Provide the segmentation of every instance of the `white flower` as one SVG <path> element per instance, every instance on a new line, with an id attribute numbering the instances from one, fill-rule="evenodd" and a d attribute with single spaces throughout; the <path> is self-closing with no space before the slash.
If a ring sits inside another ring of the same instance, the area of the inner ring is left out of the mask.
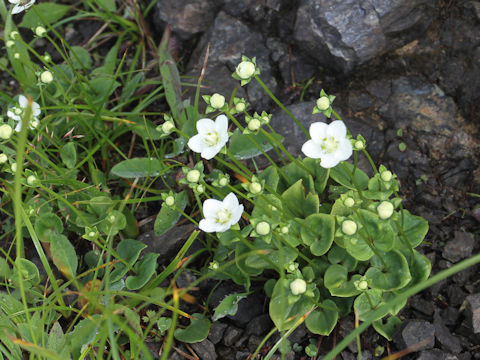
<path id="1" fill-rule="evenodd" d="M 300 295 L 306 292 L 307 285 L 305 281 L 302 279 L 296 279 L 290 283 L 290 289 L 293 295 Z"/>
<path id="2" fill-rule="evenodd" d="M 302 147 L 302 152 L 308 157 L 316 159 L 321 159 L 320 165 L 325 168 L 331 168 L 335 166 L 341 161 L 346 160 L 351 156 L 353 151 L 351 143 L 347 137 L 347 129 L 342 121 L 337 120 L 328 125 L 326 123 L 318 122 L 311 124 L 309 132 L 312 139 L 307 141 Z"/>
<path id="3" fill-rule="evenodd" d="M 12 14 L 16 14 L 21 12 L 29 8 L 34 4 L 36 0 L 9 0 L 10 3 L 15 4 L 14 8 L 13 6 Z"/>
<path id="4" fill-rule="evenodd" d="M 19 106 L 11 108 L 7 111 L 7 116 L 12 119 L 19 122 L 14 130 L 20 133 L 22 125 L 22 117 L 28 105 L 28 100 L 24 95 L 20 95 L 18 100 Z M 37 117 L 39 116 L 41 112 L 39 104 L 35 102 L 32 102 L 32 119 L 30 125 L 30 127 L 34 128 L 38 125 L 38 121 Z"/>
<path id="5" fill-rule="evenodd" d="M 188 142 L 189 148 L 195 152 L 200 153 L 203 158 L 209 160 L 219 153 L 228 140 L 228 118 L 224 115 L 219 115 L 214 122 L 212 119 L 205 118 L 198 120 L 196 126 L 198 134 L 190 138 Z"/>
<path id="6" fill-rule="evenodd" d="M 200 229 L 206 232 L 224 232 L 230 229 L 230 227 L 239 221 L 244 209 L 243 205 L 239 204 L 238 200 L 234 193 L 229 193 L 224 199 L 223 201 L 212 199 L 205 200 L 203 204 L 203 211 L 205 218 L 200 221 L 199 226 Z"/>

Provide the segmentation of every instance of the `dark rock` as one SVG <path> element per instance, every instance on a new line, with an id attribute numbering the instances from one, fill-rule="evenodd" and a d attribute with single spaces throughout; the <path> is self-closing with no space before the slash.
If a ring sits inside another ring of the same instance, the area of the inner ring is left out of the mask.
<path id="1" fill-rule="evenodd" d="M 368 108 L 372 105 L 373 101 L 373 100 L 369 95 L 364 92 L 353 92 L 349 94 L 348 102 L 349 106 L 352 111 L 356 112 L 364 110 Z"/>
<path id="2" fill-rule="evenodd" d="M 436 311 L 434 317 L 434 322 L 433 322 L 435 329 L 435 336 L 442 346 L 442 348 L 454 354 L 457 354 L 461 352 L 462 348 L 459 338 L 451 334 L 450 330 L 446 327 L 444 322 L 441 316 L 439 311 Z"/>
<path id="3" fill-rule="evenodd" d="M 226 346 L 233 346 L 241 337 L 243 333 L 243 330 L 235 327 L 233 326 L 229 326 L 226 330 L 224 334 L 223 343 Z"/>
<path id="4" fill-rule="evenodd" d="M 263 337 L 254 335 L 251 335 L 248 340 L 247 347 L 251 353 L 255 352 L 255 351 L 260 344 L 263 340 Z"/>
<path id="5" fill-rule="evenodd" d="M 215 351 L 215 347 L 213 343 L 207 339 L 197 343 L 194 343 L 190 345 L 194 350 L 199 357 L 203 360 L 215 360 L 217 359 L 217 355 Z"/>
<path id="6" fill-rule="evenodd" d="M 191 283 L 197 280 L 197 277 L 189 270 L 182 270 L 176 279 L 176 283 L 179 288 L 184 288 L 188 287 Z"/>
<path id="7" fill-rule="evenodd" d="M 217 321 L 212 323 L 208 337 L 209 340 L 214 344 L 215 344 L 219 343 L 222 339 L 225 331 L 228 325 L 224 323 Z"/>
<path id="8" fill-rule="evenodd" d="M 249 336 L 245 334 L 241 337 L 235 342 L 234 347 L 236 348 L 240 348 L 244 346 L 244 345 L 247 341 L 249 337 Z"/>
<path id="9" fill-rule="evenodd" d="M 259 336 L 264 334 L 271 329 L 271 328 L 273 324 L 268 314 L 263 314 L 254 318 L 247 324 L 246 331 L 247 334 L 251 334 Z"/>
<path id="10" fill-rule="evenodd" d="M 350 334 L 355 329 L 353 320 L 350 318 L 343 318 L 339 323 L 339 337 L 344 338 Z M 356 341 L 353 341 L 348 344 L 348 348 L 352 353 L 356 354 L 358 351 Z"/>
<path id="11" fill-rule="evenodd" d="M 452 284 L 447 287 L 447 289 L 448 303 L 452 306 L 459 307 L 463 302 L 464 301 L 467 294 L 460 286 Z"/>
<path id="12" fill-rule="evenodd" d="M 362 0 L 326 0 L 322 1 L 310 0 L 304 0 L 298 9 L 294 35 L 295 40 L 298 45 L 324 66 L 338 69 L 347 72 L 384 52 L 407 42 L 428 26 L 430 20 L 426 16 L 428 8 L 421 5 L 428 1 L 422 0 L 408 0 L 386 1 L 374 0 L 370 1 Z M 402 34 L 402 31 L 415 28 L 415 34 Z"/>
<path id="13" fill-rule="evenodd" d="M 450 306 L 441 311 L 441 316 L 446 326 L 447 325 L 455 325 L 457 322 L 459 318 L 459 310 L 451 306 Z"/>
<path id="14" fill-rule="evenodd" d="M 248 359 L 248 358 L 250 354 L 250 353 L 242 351 L 237 351 L 235 354 L 235 360 L 244 360 Z"/>
<path id="15" fill-rule="evenodd" d="M 244 87 L 240 87 L 240 82 L 231 77 L 237 65 L 241 62 L 241 55 L 257 58 L 257 64 L 261 71 L 260 75 L 271 91 L 276 92 L 277 84 L 273 77 L 269 59 L 269 52 L 264 44 L 265 42 L 261 34 L 252 30 L 243 23 L 222 11 L 220 11 L 208 31 L 204 34 L 193 52 L 187 68 L 190 75 L 198 76 L 203 65 L 207 45 L 210 44 L 209 56 L 203 84 L 208 87 L 204 93 L 209 94 L 216 92 L 223 94 L 228 99 L 234 88 L 238 88 L 237 97 L 243 97 L 247 94 L 248 100 L 257 110 L 264 109 L 270 102 L 260 85 L 256 81 L 252 81 Z"/>
<path id="16" fill-rule="evenodd" d="M 190 234 L 194 229 L 193 225 L 189 224 L 187 225 L 175 226 L 160 236 L 156 236 L 153 231 L 147 232 L 139 235 L 138 240 L 147 245 L 146 252 L 152 252 L 160 254 L 159 258 L 159 262 L 162 263 L 166 261 L 170 262 L 172 258 L 174 258 Z M 200 247 L 197 242 L 194 242 L 188 251 L 189 255 L 193 251 L 197 251 Z"/>
<path id="17" fill-rule="evenodd" d="M 467 296 L 466 301 L 467 305 L 466 308 L 468 313 L 469 321 L 473 330 L 474 333 L 476 334 L 480 333 L 480 293 L 478 293 Z"/>
<path id="18" fill-rule="evenodd" d="M 431 349 L 434 347 L 435 339 L 435 327 L 430 323 L 426 321 L 420 320 L 407 320 L 403 325 L 398 333 L 394 335 L 394 340 L 399 348 L 403 348 L 407 347 L 416 349 L 416 351 Z"/>
<path id="19" fill-rule="evenodd" d="M 219 7 L 219 1 L 205 0 L 199 0 L 195 1 L 187 0 L 160 0 L 156 2 L 154 21 L 157 28 L 163 28 L 166 24 L 170 24 L 172 31 L 183 39 L 187 39 L 196 34 L 206 31 L 214 19 Z"/>
<path id="20" fill-rule="evenodd" d="M 458 360 L 457 356 L 455 355 L 446 353 L 438 349 L 434 349 L 432 350 L 428 350 L 422 351 L 418 357 L 417 356 L 417 360 Z"/>
<path id="21" fill-rule="evenodd" d="M 474 239 L 473 234 L 465 232 L 459 231 L 455 231 L 454 235 L 454 239 L 447 242 L 441 255 L 446 259 L 450 260 L 454 263 L 460 260 L 471 256 L 473 251 L 474 243 Z"/>
<path id="22" fill-rule="evenodd" d="M 414 309 L 426 315 L 433 315 L 434 311 L 434 306 L 432 302 L 430 301 L 425 300 L 423 296 L 421 295 L 416 295 L 418 296 L 413 296 L 409 301 L 409 305 Z"/>

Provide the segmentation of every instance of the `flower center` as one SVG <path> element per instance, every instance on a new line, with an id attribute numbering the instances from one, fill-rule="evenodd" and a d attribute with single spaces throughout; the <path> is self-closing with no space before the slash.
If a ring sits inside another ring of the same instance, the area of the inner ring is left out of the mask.
<path id="1" fill-rule="evenodd" d="M 322 140 L 321 149 L 327 153 L 331 153 L 335 151 L 336 150 L 338 146 L 338 142 L 334 137 L 330 136 L 323 139 Z"/>
<path id="2" fill-rule="evenodd" d="M 226 224 L 229 220 L 230 222 L 231 215 L 232 215 L 230 210 L 225 208 L 220 210 L 216 213 L 216 222 L 220 224 Z"/>
<path id="3" fill-rule="evenodd" d="M 204 142 L 209 146 L 215 146 L 219 141 L 219 136 L 218 132 L 214 131 L 210 131 L 212 132 L 208 132 L 206 136 L 204 138 Z"/>

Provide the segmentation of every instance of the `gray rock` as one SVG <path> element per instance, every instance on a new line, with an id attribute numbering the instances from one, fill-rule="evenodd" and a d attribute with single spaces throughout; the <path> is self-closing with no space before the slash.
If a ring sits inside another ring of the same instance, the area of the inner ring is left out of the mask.
<path id="1" fill-rule="evenodd" d="M 441 316 L 446 326 L 447 325 L 455 325 L 457 322 L 459 318 L 459 310 L 451 306 L 450 306 L 441 311 Z"/>
<path id="2" fill-rule="evenodd" d="M 263 338 L 262 336 L 251 335 L 248 340 L 247 346 L 248 350 L 252 353 L 255 352 L 255 351 L 260 344 L 262 342 Z"/>
<path id="3" fill-rule="evenodd" d="M 235 360 L 247 360 L 251 353 L 242 351 L 237 351 L 235 354 Z"/>
<path id="4" fill-rule="evenodd" d="M 399 348 L 404 348 L 406 347 L 414 349 L 417 351 L 431 349 L 434 347 L 435 339 L 435 327 L 430 323 L 426 321 L 420 320 L 409 320 L 405 322 L 405 323 L 396 335 L 394 335 L 394 340 Z"/>
<path id="5" fill-rule="evenodd" d="M 235 327 L 233 326 L 229 326 L 226 330 L 224 334 L 223 343 L 226 346 L 233 346 L 241 337 L 243 333 L 243 330 Z"/>
<path id="6" fill-rule="evenodd" d="M 224 323 L 217 321 L 212 323 L 208 337 L 209 340 L 214 344 L 215 344 L 219 343 L 222 339 L 225 331 L 228 325 Z"/>
<path id="7" fill-rule="evenodd" d="M 167 24 L 170 24 L 172 31 L 183 39 L 187 39 L 196 34 L 206 31 L 214 19 L 219 7 L 218 1 L 206 0 L 198 0 L 194 1 L 188 0 L 160 0 L 156 2 L 154 21 L 158 28 L 163 27 Z"/>
<path id="8" fill-rule="evenodd" d="M 442 351 L 438 349 L 434 349 L 432 350 L 428 350 L 422 351 L 418 357 L 417 356 L 417 360 L 458 360 L 458 357 L 452 354 L 449 354 Z"/>
<path id="9" fill-rule="evenodd" d="M 411 37 L 401 33 L 419 24 L 422 19 L 421 26 L 417 28 L 416 35 L 427 27 L 429 22 L 425 16 L 428 7 L 420 6 L 429 0 L 398 0 L 394 1 L 374 0 L 303 0 L 297 12 L 294 36 L 296 42 L 300 47 L 323 65 L 347 72 L 386 51 L 409 41 Z"/>
<path id="10" fill-rule="evenodd" d="M 259 336 L 264 334 L 271 328 L 273 324 L 268 314 L 263 314 L 254 318 L 247 324 L 246 331 L 247 334 L 251 334 Z"/>
<path id="11" fill-rule="evenodd" d="M 467 304 L 467 307 L 466 307 L 471 325 L 473 329 L 473 332 L 476 334 L 480 333 L 480 293 L 478 293 L 467 296 L 466 300 Z"/>
<path id="12" fill-rule="evenodd" d="M 269 52 L 264 43 L 263 35 L 252 30 L 243 23 L 222 11 L 220 11 L 208 31 L 204 34 L 193 52 L 187 68 L 190 75 L 198 76 L 203 65 L 207 44 L 210 44 L 209 56 L 203 85 L 208 86 L 203 93 L 208 94 L 215 92 L 222 93 L 228 99 L 234 88 L 238 88 L 237 97 L 248 96 L 248 100 L 258 111 L 268 105 L 270 101 L 259 84 L 255 81 L 251 81 L 247 86 L 241 87 L 240 82 L 230 77 L 241 60 L 241 55 L 257 58 L 257 64 L 261 71 L 260 75 L 271 91 L 276 92 L 277 84 L 272 75 L 272 71 L 269 61 Z"/>
<path id="13" fill-rule="evenodd" d="M 473 234 L 461 231 L 455 231 L 453 239 L 447 242 L 441 255 L 446 259 L 451 261 L 455 263 L 462 259 L 466 258 L 471 256 L 475 243 L 474 239 Z"/>
<path id="14" fill-rule="evenodd" d="M 409 305 L 416 310 L 426 315 L 432 315 L 434 312 L 434 306 L 432 302 L 430 301 L 425 300 L 422 295 L 416 295 L 418 296 L 413 296 L 409 301 Z"/>
<path id="15" fill-rule="evenodd" d="M 197 343 L 194 343 L 190 345 L 194 350 L 199 357 L 203 360 L 215 360 L 217 359 L 217 355 L 215 351 L 215 347 L 213 343 L 207 339 Z"/>
<path id="16" fill-rule="evenodd" d="M 459 354 L 462 350 L 460 339 L 452 334 L 448 328 L 446 327 L 444 322 L 441 316 L 439 311 L 435 311 L 434 320 L 433 324 L 435 328 L 435 336 L 442 346 L 442 348 L 454 354 Z"/>

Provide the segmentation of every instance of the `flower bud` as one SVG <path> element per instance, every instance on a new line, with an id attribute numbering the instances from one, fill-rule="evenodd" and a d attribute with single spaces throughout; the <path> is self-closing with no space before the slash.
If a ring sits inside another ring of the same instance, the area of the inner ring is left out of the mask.
<path id="1" fill-rule="evenodd" d="M 344 205 L 349 208 L 353 207 L 355 204 L 355 202 L 353 198 L 349 197 L 344 200 Z"/>
<path id="2" fill-rule="evenodd" d="M 240 102 L 235 105 L 235 107 L 236 111 L 241 112 L 243 112 L 246 108 L 246 106 L 244 102 Z"/>
<path id="3" fill-rule="evenodd" d="M 219 264 L 218 261 L 212 261 L 211 263 L 210 261 L 209 268 L 212 270 L 217 270 L 219 268 Z"/>
<path id="4" fill-rule="evenodd" d="M 237 66 L 236 71 L 237 75 L 242 79 L 248 79 L 254 75 L 255 71 L 255 65 L 253 62 L 249 61 L 243 61 Z"/>
<path id="5" fill-rule="evenodd" d="M 37 26 L 35 29 L 35 34 L 40 37 L 43 37 L 46 33 L 47 32 L 45 28 L 41 26 Z"/>
<path id="6" fill-rule="evenodd" d="M 377 210 L 377 212 L 380 218 L 384 220 L 389 218 L 392 216 L 394 209 L 393 205 L 391 202 L 387 201 L 383 201 L 378 205 Z"/>
<path id="7" fill-rule="evenodd" d="M 316 104 L 317 108 L 321 111 L 323 111 L 327 110 L 330 106 L 330 101 L 328 97 L 327 96 L 323 96 L 318 99 L 317 98 Z"/>
<path id="8" fill-rule="evenodd" d="M 9 48 L 13 47 L 15 44 L 15 42 L 11 40 L 8 40 L 6 43 L 6 47 Z"/>
<path id="9" fill-rule="evenodd" d="M 221 187 L 224 187 L 229 184 L 227 183 L 229 182 L 227 178 L 225 177 L 223 177 L 219 179 L 219 182 L 218 182 Z"/>
<path id="10" fill-rule="evenodd" d="M 10 138 L 12 134 L 13 130 L 11 126 L 7 124 L 4 124 L 0 125 L 0 138 L 4 140 L 6 140 Z"/>
<path id="11" fill-rule="evenodd" d="M 342 224 L 342 232 L 347 235 L 353 235 L 356 233 L 357 229 L 357 225 L 354 221 L 350 220 L 344 220 Z"/>
<path id="12" fill-rule="evenodd" d="M 296 279 L 290 283 L 290 289 L 293 295 L 300 295 L 306 292 L 306 282 L 302 279 Z"/>
<path id="13" fill-rule="evenodd" d="M 195 183 L 199 181 L 200 177 L 200 171 L 194 169 L 190 171 L 189 171 L 187 175 L 187 180 L 192 183 Z"/>
<path id="14" fill-rule="evenodd" d="M 12 39 L 16 39 L 18 35 L 19 38 L 20 35 L 18 31 L 11 31 L 9 37 Z"/>
<path id="15" fill-rule="evenodd" d="M 48 54 L 46 54 L 43 56 L 43 60 L 46 62 L 50 62 L 51 60 L 51 56 Z"/>
<path id="16" fill-rule="evenodd" d="M 268 223 L 264 221 L 260 222 L 256 225 L 255 230 L 257 233 L 258 234 L 263 236 L 269 234 L 271 228 L 269 223 Z"/>
<path id="17" fill-rule="evenodd" d="M 386 182 L 389 182 L 392 178 L 392 173 L 389 171 L 387 170 L 381 173 L 381 179 Z"/>
<path id="18" fill-rule="evenodd" d="M 356 289 L 360 291 L 364 291 L 368 289 L 368 282 L 364 279 L 360 280 L 358 280 L 354 282 L 354 285 Z"/>
<path id="19" fill-rule="evenodd" d="M 248 129 L 252 131 L 257 131 L 261 126 L 261 124 L 259 120 L 255 118 L 253 118 L 249 121 L 248 125 Z"/>
<path id="20" fill-rule="evenodd" d="M 205 190 L 205 189 L 204 185 L 200 184 L 198 185 L 197 185 L 196 189 L 195 189 L 198 194 L 202 194 Z"/>
<path id="21" fill-rule="evenodd" d="M 211 106 L 216 109 L 218 109 L 222 108 L 225 104 L 225 98 L 223 95 L 216 93 L 212 95 L 210 99 L 210 106 Z"/>
<path id="22" fill-rule="evenodd" d="M 296 270 L 296 267 L 294 263 L 292 263 L 288 265 L 288 271 L 292 272 Z"/>
<path id="23" fill-rule="evenodd" d="M 20 57 L 20 55 L 17 51 L 15 54 L 14 52 L 14 57 L 15 59 L 19 59 Z"/>
<path id="24" fill-rule="evenodd" d="M 356 140 L 354 144 L 354 148 L 357 150 L 363 150 L 365 147 L 364 142 L 360 140 Z"/>
<path id="25" fill-rule="evenodd" d="M 281 226 L 281 230 L 280 228 L 282 234 L 288 234 L 289 230 L 288 226 L 283 226 L 282 228 Z"/>
<path id="26" fill-rule="evenodd" d="M 112 216 L 111 214 L 108 218 L 109 222 L 113 224 L 116 220 L 116 216 L 112 214 Z"/>
<path id="27" fill-rule="evenodd" d="M 95 237 L 96 233 L 94 231 L 90 231 L 88 234 L 89 237 Z"/>
<path id="28" fill-rule="evenodd" d="M 17 169 L 17 163 L 12 163 L 11 166 L 11 171 L 15 173 Z"/>
<path id="29" fill-rule="evenodd" d="M 165 121 L 161 126 L 162 132 L 165 134 L 169 134 L 175 129 L 175 125 L 170 121 Z"/>
<path id="30" fill-rule="evenodd" d="M 257 182 L 254 182 L 249 184 L 249 191 L 253 194 L 255 195 L 260 193 L 262 190 L 262 186 L 261 184 Z"/>
<path id="31" fill-rule="evenodd" d="M 27 180 L 27 184 L 31 186 L 35 185 L 35 184 L 37 181 L 37 179 L 35 175 L 30 175 L 29 177 L 28 175 L 26 182 Z"/>
<path id="32" fill-rule="evenodd" d="M 49 71 L 45 71 L 41 73 L 40 78 L 41 82 L 48 84 L 52 82 L 53 80 L 53 76 L 51 72 Z"/>
<path id="33" fill-rule="evenodd" d="M 172 206 L 175 204 L 175 199 L 172 195 L 168 196 L 165 200 L 166 205 L 171 207 Z"/>
<path id="34" fill-rule="evenodd" d="M 0 164 L 3 164 L 7 162 L 8 158 L 6 154 L 4 153 L 0 153 Z"/>

